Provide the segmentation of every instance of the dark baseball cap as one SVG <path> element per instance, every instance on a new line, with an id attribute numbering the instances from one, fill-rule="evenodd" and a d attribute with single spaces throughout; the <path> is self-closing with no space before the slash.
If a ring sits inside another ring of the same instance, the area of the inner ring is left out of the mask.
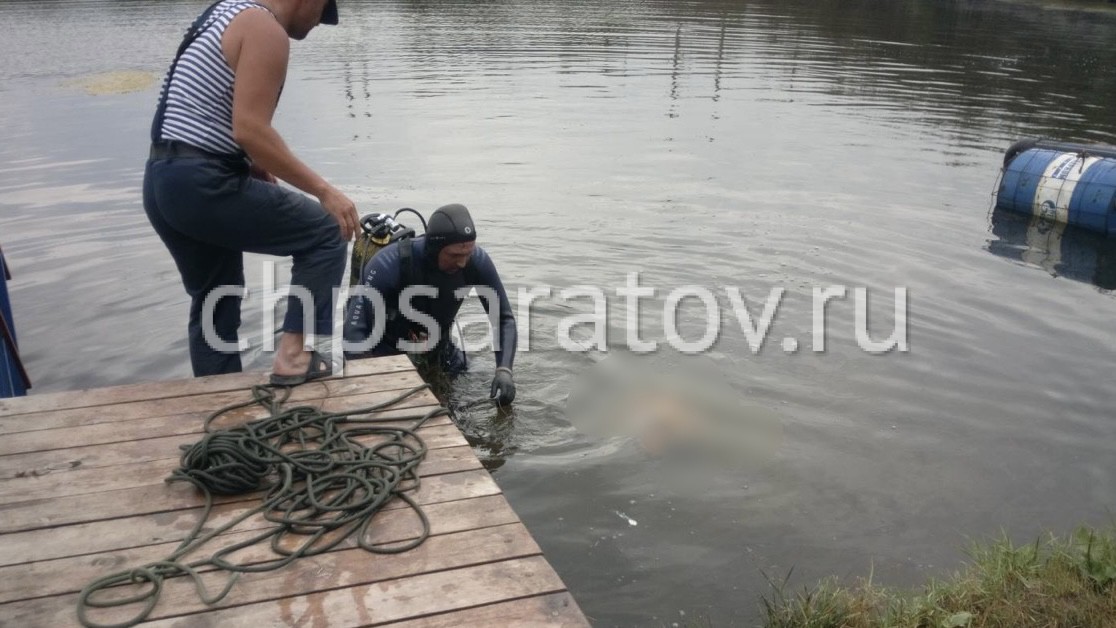
<path id="1" fill-rule="evenodd" d="M 320 21 L 321 24 L 332 25 L 338 25 L 338 12 L 336 0 L 329 0 L 325 6 Z"/>

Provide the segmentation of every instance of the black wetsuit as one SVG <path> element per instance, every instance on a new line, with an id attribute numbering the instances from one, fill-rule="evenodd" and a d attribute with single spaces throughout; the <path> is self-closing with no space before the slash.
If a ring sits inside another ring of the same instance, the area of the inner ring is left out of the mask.
<path id="1" fill-rule="evenodd" d="M 375 326 L 376 307 L 368 297 L 356 295 L 347 303 L 344 330 L 348 358 L 393 355 L 403 353 L 398 344 L 400 340 L 411 341 L 420 334 L 440 335 L 436 349 L 447 352 L 450 370 L 456 370 L 453 356 L 459 352 L 449 340 L 451 327 L 464 299 L 466 286 L 488 287 L 497 295 L 499 316 L 497 329 L 498 349 L 495 353 L 497 367 L 512 368 L 517 342 L 517 329 L 509 300 L 492 260 L 480 246 L 475 248 L 465 268 L 452 274 L 441 271 L 426 253 L 425 237 L 411 239 L 410 273 L 405 273 L 403 266 L 403 242 L 394 243 L 377 253 L 366 266 L 362 274 L 362 285 L 375 289 L 383 297 L 387 319 L 381 340 L 371 350 L 354 352 L 351 348 L 360 343 L 366 343 Z M 431 330 L 403 315 L 400 310 L 399 295 L 409 285 L 427 285 L 437 289 L 437 297 L 414 295 L 410 301 L 416 312 L 433 317 L 437 330 Z M 491 314 L 493 305 L 479 292 L 484 309 Z"/>

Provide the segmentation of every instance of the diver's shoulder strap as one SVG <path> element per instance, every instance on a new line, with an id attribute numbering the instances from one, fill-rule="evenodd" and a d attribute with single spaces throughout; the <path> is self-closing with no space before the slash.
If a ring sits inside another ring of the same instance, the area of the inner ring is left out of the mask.
<path id="1" fill-rule="evenodd" d="M 401 267 L 400 272 L 401 288 L 404 289 L 413 284 L 415 277 L 413 258 L 413 238 L 408 237 L 401 240 L 399 244 L 400 248 L 400 263 Z"/>

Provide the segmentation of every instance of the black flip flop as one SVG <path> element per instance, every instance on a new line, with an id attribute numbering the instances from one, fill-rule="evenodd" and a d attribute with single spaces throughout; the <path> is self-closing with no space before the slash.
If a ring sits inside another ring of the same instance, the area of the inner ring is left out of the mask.
<path id="1" fill-rule="evenodd" d="M 277 386 L 296 386 L 310 381 L 327 377 L 332 376 L 332 363 L 327 359 L 315 350 L 311 350 L 310 361 L 308 365 L 307 370 L 304 374 L 294 375 L 278 375 L 274 373 L 270 375 L 270 384 Z"/>

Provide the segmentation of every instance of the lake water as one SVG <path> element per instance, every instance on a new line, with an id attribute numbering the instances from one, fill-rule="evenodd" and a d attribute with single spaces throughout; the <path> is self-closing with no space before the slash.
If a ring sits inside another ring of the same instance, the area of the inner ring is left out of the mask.
<path id="1" fill-rule="evenodd" d="M 349 193 L 363 212 L 464 202 L 473 210 L 481 240 L 511 287 L 597 285 L 611 294 L 633 270 L 659 294 L 643 301 L 645 339 L 663 340 L 662 305 L 671 288 L 704 285 L 719 294 L 727 322 L 714 348 L 696 357 L 663 352 L 650 360 L 657 372 L 677 382 L 698 371 L 730 401 L 777 416 L 782 444 L 759 464 L 720 465 L 696 459 L 689 477 L 632 442 L 592 434 L 566 408 L 581 374 L 601 368 L 601 352 L 567 353 L 553 339 L 561 318 L 588 308 L 586 300 L 542 299 L 533 310 L 531 349 L 517 358 L 518 401 L 510 418 L 481 407 L 458 410 L 459 421 L 587 614 L 599 625 L 666 625 L 706 616 L 716 625 L 753 624 L 768 576 L 802 585 L 831 574 L 907 586 L 957 568 L 966 542 L 1005 531 L 1020 542 L 1082 523 L 1107 524 L 1116 501 L 1116 331 L 1116 257 L 1110 244 L 1073 231 L 1058 235 L 988 211 L 1004 148 L 1023 135 L 1116 143 L 1116 15 L 1101 4 L 892 0 L 376 2 L 345 0 L 340 28 L 321 28 L 297 46 L 276 123 L 298 154 Z M 168 0 L 0 2 L 0 120 L 0 240 L 16 278 L 10 285 L 25 359 L 40 392 L 187 376 L 186 299 L 171 261 L 142 214 L 139 189 L 156 86 L 183 29 L 203 4 Z M 810 351 L 811 289 L 833 284 L 870 289 L 873 338 L 892 330 L 891 291 L 909 289 L 909 352 L 871 355 L 856 347 L 852 299 L 831 304 L 827 351 Z M 754 353 L 729 310 L 723 287 L 735 285 L 754 308 L 776 286 L 787 290 L 768 342 Z M 486 392 L 493 359 L 481 351 L 452 394 L 456 405 Z M 258 291 L 245 303 L 245 335 L 258 346 L 262 327 Z M 624 299 L 610 299 L 610 346 L 624 346 Z M 704 328 L 693 300 L 680 312 L 680 328 L 692 340 Z M 267 369 L 269 358 L 254 348 L 245 356 L 249 368 Z M 262 258 L 250 259 L 249 285 L 260 288 Z M 795 354 L 782 350 L 786 336 L 801 342 Z"/>

